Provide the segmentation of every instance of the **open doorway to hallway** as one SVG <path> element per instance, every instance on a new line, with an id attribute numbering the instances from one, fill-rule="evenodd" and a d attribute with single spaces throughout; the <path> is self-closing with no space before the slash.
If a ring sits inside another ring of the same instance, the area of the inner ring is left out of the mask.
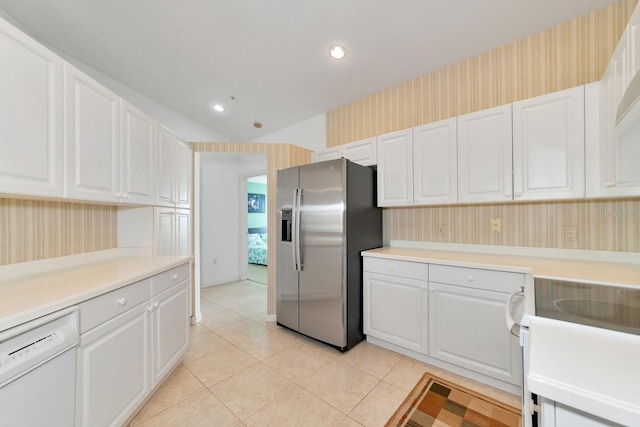
<path id="1" fill-rule="evenodd" d="M 251 176 L 246 178 L 247 201 L 247 279 L 259 283 L 266 285 L 267 281 L 268 240 L 267 199 L 267 176 L 264 174 L 256 176 Z"/>

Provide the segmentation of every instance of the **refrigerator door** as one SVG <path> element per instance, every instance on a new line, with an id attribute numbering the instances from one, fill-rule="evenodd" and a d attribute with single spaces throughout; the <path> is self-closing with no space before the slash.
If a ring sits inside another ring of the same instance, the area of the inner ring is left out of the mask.
<path id="1" fill-rule="evenodd" d="M 298 320 L 298 273 L 294 265 L 294 251 L 292 230 L 294 210 L 294 198 L 296 191 L 299 187 L 299 167 L 278 171 L 277 180 L 277 210 L 278 214 L 277 257 L 277 281 L 276 288 L 277 310 L 277 323 L 297 331 L 299 327 Z"/>
<path id="2" fill-rule="evenodd" d="M 299 274 L 299 332 L 338 347 L 347 347 L 346 328 L 346 285 L 344 263 L 346 247 L 345 228 L 345 220 L 346 194 L 345 189 L 346 159 L 338 159 L 330 161 L 306 165 L 300 168 L 300 186 L 302 190 L 301 206 L 300 237 L 301 248 L 300 255 L 301 270 Z"/>

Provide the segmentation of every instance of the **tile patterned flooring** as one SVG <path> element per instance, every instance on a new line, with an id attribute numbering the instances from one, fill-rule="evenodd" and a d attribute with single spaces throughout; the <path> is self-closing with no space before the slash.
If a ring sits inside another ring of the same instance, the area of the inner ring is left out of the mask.
<path id="1" fill-rule="evenodd" d="M 383 426 L 420 378 L 426 371 L 512 404 L 519 405 L 519 397 L 480 384 L 371 344 L 363 342 L 344 354 L 330 347 L 265 321 L 266 311 L 266 286 L 250 281 L 242 281 L 201 289 L 203 322 L 190 328 L 190 349 L 180 365 L 132 420 L 130 426 L 214 426 L 218 427 L 293 426 Z"/>

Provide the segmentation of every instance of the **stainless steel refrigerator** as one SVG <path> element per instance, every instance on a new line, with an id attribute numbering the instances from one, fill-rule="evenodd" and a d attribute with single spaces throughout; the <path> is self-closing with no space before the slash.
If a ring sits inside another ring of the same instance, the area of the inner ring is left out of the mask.
<path id="1" fill-rule="evenodd" d="M 363 339 L 362 324 L 362 264 L 361 251 L 382 246 L 382 210 L 376 206 L 376 170 L 353 163 L 343 158 L 277 171 L 277 202 L 278 226 L 276 291 L 277 295 L 277 324 L 291 329 L 345 351 Z"/>

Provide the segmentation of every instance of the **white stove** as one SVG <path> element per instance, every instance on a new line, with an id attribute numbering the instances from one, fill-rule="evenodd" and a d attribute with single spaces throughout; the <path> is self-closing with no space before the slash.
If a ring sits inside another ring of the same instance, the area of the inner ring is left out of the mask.
<path id="1" fill-rule="evenodd" d="M 640 426 L 640 371 L 637 367 L 640 356 L 640 288 L 602 285 L 590 283 L 535 278 L 532 295 L 528 291 L 527 298 L 534 297 L 533 309 L 525 307 L 520 329 L 520 341 L 523 348 L 524 367 L 523 392 L 523 423 L 525 427 L 542 426 L 572 427 L 603 426 Z"/>

